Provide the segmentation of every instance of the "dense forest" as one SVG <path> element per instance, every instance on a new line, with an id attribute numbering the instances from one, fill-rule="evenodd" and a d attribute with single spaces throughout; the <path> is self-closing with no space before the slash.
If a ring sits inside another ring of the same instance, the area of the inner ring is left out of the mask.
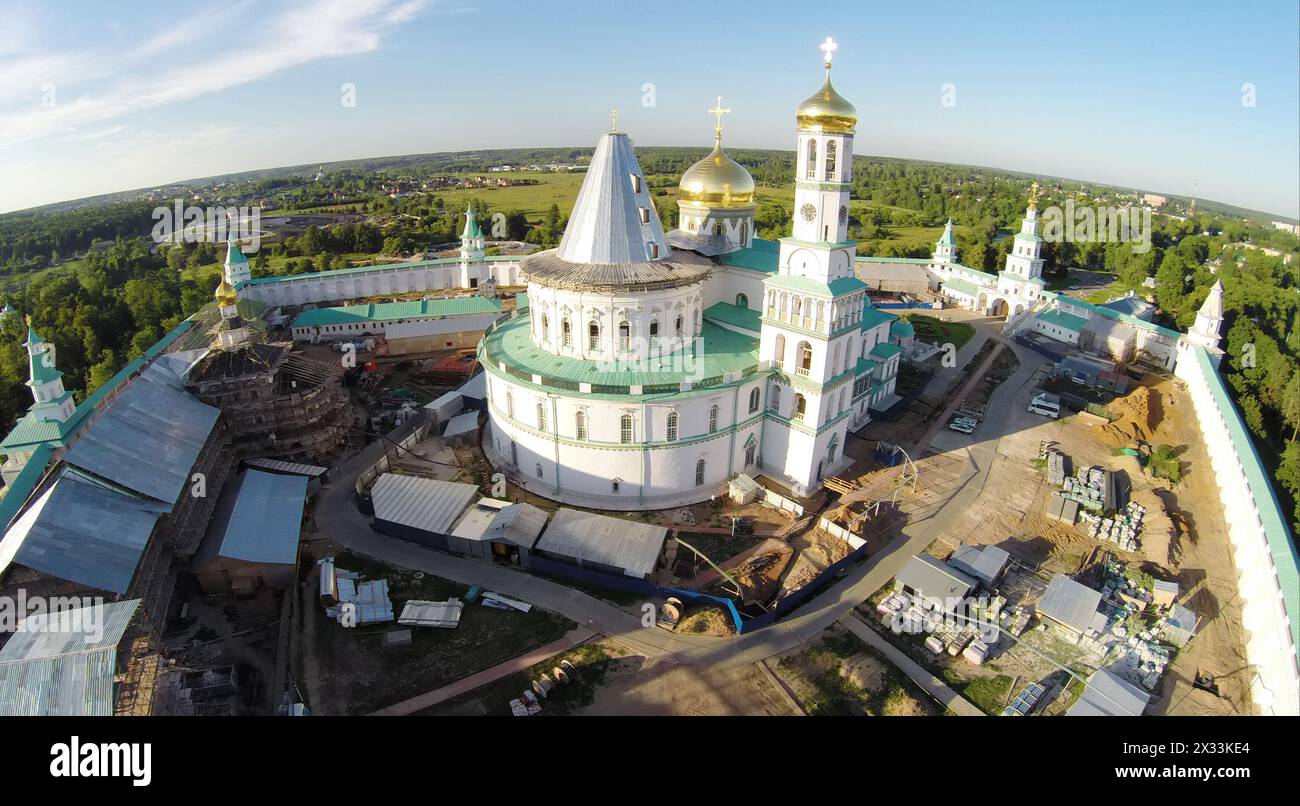
<path id="1" fill-rule="evenodd" d="M 1114 293 L 1132 289 L 1155 300 L 1160 323 L 1185 331 L 1215 280 L 1224 282 L 1226 313 L 1223 373 L 1299 527 L 1300 506 L 1300 241 L 1260 220 L 1224 216 L 1203 200 L 1196 218 L 1154 217 L 1150 250 L 1136 253 L 1129 243 L 1044 243 L 1047 279 L 1063 282 L 1069 267 L 1115 274 Z M 10 282 L 5 301 L 17 311 L 32 314 L 38 330 L 56 345 L 66 384 L 81 397 L 208 300 L 217 278 L 198 283 L 185 278 L 222 260 L 224 245 L 205 243 L 155 247 L 147 238 L 156 201 L 118 195 L 100 202 L 0 215 L 0 275 L 23 276 Z M 492 165 L 558 161 L 585 162 L 592 149 L 523 149 L 446 155 L 424 155 L 336 164 L 317 176 L 316 167 L 205 179 L 177 189 L 192 204 L 258 204 L 283 212 L 324 208 L 356 219 L 266 242 L 253 260 L 254 276 L 322 271 L 348 266 L 350 260 L 413 254 L 454 245 L 464 224 L 464 200 L 449 204 L 439 193 L 391 193 L 441 175 L 484 171 Z M 924 257 L 932 251 L 928 239 L 899 240 L 890 236 L 899 229 L 922 232 L 955 221 L 962 263 L 988 272 L 1001 267 L 1024 212 L 1029 177 L 984 168 L 856 156 L 849 231 L 866 255 Z M 794 158 L 791 152 L 734 149 L 729 152 L 749 169 L 760 189 L 755 228 L 761 237 L 778 238 L 789 232 Z M 498 212 L 505 227 L 489 237 L 554 247 L 563 233 L 567 211 L 552 203 L 528 214 L 510 205 L 494 208 L 488 191 L 468 201 L 484 228 Z M 20 316 L 5 319 L 0 344 L 0 427 L 6 427 L 30 404 Z M 686 148 L 642 148 L 637 152 L 665 228 L 677 225 L 674 188 L 682 172 L 706 151 Z M 1120 196 L 1115 189 L 1062 180 L 1045 181 L 1042 205 L 1063 205 L 1068 198 L 1095 205 Z"/>

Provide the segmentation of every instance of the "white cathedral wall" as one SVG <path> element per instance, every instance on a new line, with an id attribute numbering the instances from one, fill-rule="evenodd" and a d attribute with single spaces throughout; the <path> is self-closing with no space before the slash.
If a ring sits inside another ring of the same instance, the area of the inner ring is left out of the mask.
<path id="1" fill-rule="evenodd" d="M 659 342 L 665 352 L 673 351 L 677 316 L 682 318 L 683 339 L 690 340 L 697 336 L 702 323 L 703 299 L 703 284 L 616 295 L 590 293 L 561 289 L 530 283 L 528 289 L 533 343 L 549 352 L 568 357 L 613 363 L 647 357 L 650 352 L 650 323 L 657 320 Z M 599 349 L 592 351 L 588 345 L 588 327 L 593 320 L 600 325 Z M 629 324 L 629 351 L 620 350 L 619 325 L 625 321 Z M 562 344 L 562 321 L 569 317 L 572 329 L 570 347 Z M 544 329 L 543 314 L 547 317 Z"/>
<path id="2" fill-rule="evenodd" d="M 716 269 L 704 286 L 703 305 L 705 309 L 719 302 L 737 304 L 737 294 L 744 294 L 746 298 L 746 307 L 761 313 L 764 290 L 763 279 L 766 275 L 762 273 L 742 269 Z"/>
<path id="3" fill-rule="evenodd" d="M 1300 673 L 1297 669 L 1296 647 L 1292 644 L 1289 621 L 1300 614 L 1288 614 L 1273 564 L 1272 556 L 1255 501 L 1242 470 L 1243 457 L 1238 456 L 1224 419 L 1235 414 L 1220 412 L 1208 384 L 1215 382 L 1204 377 L 1202 367 L 1189 349 L 1179 356 L 1174 372 L 1187 383 L 1204 442 L 1218 485 L 1229 537 L 1234 547 L 1233 559 L 1238 571 L 1237 588 L 1243 601 L 1242 622 L 1247 632 L 1246 655 L 1256 672 L 1251 681 L 1252 699 L 1264 714 L 1300 716 Z"/>
<path id="4" fill-rule="evenodd" d="M 518 475 L 531 491 L 569 503 L 616 509 L 646 509 L 670 507 L 705 500 L 721 492 L 727 480 L 745 469 L 745 443 L 751 434 L 760 437 L 766 379 L 670 400 L 598 399 L 573 393 L 547 393 L 490 372 L 488 385 L 491 428 L 484 447 L 506 464 L 510 462 L 510 441 L 516 443 Z M 621 444 L 621 418 L 625 413 L 633 417 L 633 443 Z M 675 443 L 666 443 L 668 414 L 678 413 L 678 437 Z M 576 440 L 576 415 L 580 410 L 587 416 L 587 440 Z M 547 410 L 546 432 L 539 431 L 536 410 L 540 401 Z M 696 463 L 705 460 L 704 485 L 695 486 Z M 718 406 L 717 432 L 708 431 L 709 411 Z M 750 413 L 748 403 L 753 389 L 759 389 L 758 411 Z M 506 392 L 510 394 L 513 418 L 507 414 Z M 612 481 L 619 480 L 619 493 L 612 491 Z"/>

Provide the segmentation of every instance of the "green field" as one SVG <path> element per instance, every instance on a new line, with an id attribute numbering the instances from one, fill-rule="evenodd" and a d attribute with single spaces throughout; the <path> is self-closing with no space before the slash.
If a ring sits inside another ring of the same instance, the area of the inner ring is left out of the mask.
<path id="1" fill-rule="evenodd" d="M 936 318 L 917 314 L 906 314 L 906 318 L 914 325 L 917 341 L 935 344 L 951 343 L 958 349 L 965 345 L 975 335 L 975 328 L 969 324 L 957 322 L 943 322 Z"/>

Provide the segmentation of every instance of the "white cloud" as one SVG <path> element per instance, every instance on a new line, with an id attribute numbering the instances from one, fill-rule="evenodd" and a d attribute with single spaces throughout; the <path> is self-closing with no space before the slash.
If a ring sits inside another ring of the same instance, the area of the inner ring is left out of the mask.
<path id="1" fill-rule="evenodd" d="M 423 11 L 429 0 L 301 0 L 269 17 L 261 17 L 263 6 L 247 1 L 205 12 L 148 39 L 137 47 L 123 51 L 112 49 L 76 53 L 37 49 L 19 53 L 0 51 L 0 148 L 225 90 L 318 60 L 371 52 L 379 47 L 384 34 Z M 54 86 L 56 103 L 48 108 L 40 103 L 44 86 Z"/>

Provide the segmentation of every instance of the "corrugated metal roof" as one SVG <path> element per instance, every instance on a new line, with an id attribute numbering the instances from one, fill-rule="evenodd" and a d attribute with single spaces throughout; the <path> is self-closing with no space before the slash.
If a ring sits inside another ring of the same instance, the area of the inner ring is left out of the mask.
<path id="1" fill-rule="evenodd" d="M 726 302 L 719 302 L 707 308 L 703 313 L 704 318 L 718 323 L 732 326 L 756 333 L 760 333 L 761 325 L 761 315 L 759 311 Z"/>
<path id="2" fill-rule="evenodd" d="M 550 524 L 536 545 L 537 550 L 557 555 L 619 568 L 628 576 L 644 577 L 653 571 L 667 534 L 667 528 L 634 521 L 564 508 L 560 508 L 552 516 Z"/>
<path id="3" fill-rule="evenodd" d="M 1106 669 L 1099 668 L 1089 678 L 1085 687 L 1078 700 L 1067 712 L 1067 716 L 1141 716 L 1149 700 L 1149 695 Z"/>
<path id="4" fill-rule="evenodd" d="M 479 413 L 478 409 L 455 416 L 449 420 L 442 435 L 445 440 L 460 435 L 474 432 L 478 429 Z"/>
<path id="5" fill-rule="evenodd" d="M 1037 604 L 1037 611 L 1079 632 L 1083 632 L 1090 628 L 1102 597 L 1099 591 L 1089 588 L 1064 575 L 1057 574 L 1050 582 L 1047 589 Z"/>
<path id="6" fill-rule="evenodd" d="M 0 716 L 107 716 L 113 713 L 113 684 L 116 662 L 116 648 L 140 603 L 139 599 L 28 618 L 0 652 Z"/>
<path id="7" fill-rule="evenodd" d="M 1084 317 L 1072 314 L 1054 308 L 1038 315 L 1038 319 L 1050 325 L 1077 332 L 1082 330 L 1088 324 L 1088 320 Z"/>
<path id="8" fill-rule="evenodd" d="M 981 580 L 991 585 L 1008 563 L 1010 556 L 1008 552 L 996 546 L 959 546 L 949 560 L 949 564 L 961 571 Z"/>
<path id="9" fill-rule="evenodd" d="M 328 472 L 328 468 L 308 464 L 292 462 L 269 458 L 251 458 L 244 461 L 246 466 L 272 471 L 316 478 Z"/>
<path id="10" fill-rule="evenodd" d="M 526 548 L 531 548 L 545 525 L 548 517 L 546 512 L 532 505 L 523 503 L 512 504 L 506 501 L 484 498 L 463 515 L 454 527 L 453 535 L 469 540 L 484 541 L 504 541 Z"/>
<path id="11" fill-rule="evenodd" d="M 157 502 L 135 497 L 85 478 L 74 472 L 66 471 L 14 523 L 0 543 L 0 574 L 14 562 L 56 578 L 119 594 L 126 592 L 157 520 L 165 508 Z"/>
<path id="12" fill-rule="evenodd" d="M 390 473 L 385 473 L 372 485 L 371 496 L 376 518 L 437 534 L 449 534 L 453 525 L 478 494 L 478 488 L 473 485 Z"/>
<path id="13" fill-rule="evenodd" d="M 2 535 L 6 527 L 32 494 L 42 478 L 53 454 L 53 448 L 46 443 L 37 447 L 12 482 L 4 487 L 3 497 L 0 501 L 0 535 Z"/>
<path id="14" fill-rule="evenodd" d="M 220 414 L 218 409 L 200 402 L 188 394 L 142 374 L 126 387 L 80 437 L 65 457 L 68 462 L 129 489 L 170 504 L 178 499 L 189 479 L 189 475 Z"/>
<path id="15" fill-rule="evenodd" d="M 918 594 L 926 600 L 940 604 L 942 609 L 949 610 L 953 609 L 948 600 L 966 596 L 977 584 L 973 578 L 929 555 L 922 554 L 913 556 L 896 576 L 897 581 Z"/>
<path id="16" fill-rule="evenodd" d="M 475 314 L 499 313 L 501 309 L 500 301 L 478 296 L 463 296 L 454 298 L 385 303 L 374 303 L 350 306 L 319 308 L 305 311 L 293 320 L 292 327 L 296 328 L 429 317 L 456 316 Z"/>
<path id="17" fill-rule="evenodd" d="M 389 341 L 405 338 L 415 338 L 454 333 L 460 333 L 487 330 L 498 317 L 499 313 L 494 312 L 489 314 L 458 316 L 450 318 L 422 321 L 395 322 L 385 325 L 384 336 Z"/>
<path id="18" fill-rule="evenodd" d="M 277 474 L 251 469 L 241 473 L 229 490 L 223 493 L 204 540 L 196 554 L 195 563 L 203 563 L 217 557 L 236 559 L 249 562 L 293 565 L 296 561 L 308 480 L 305 476 Z"/>

